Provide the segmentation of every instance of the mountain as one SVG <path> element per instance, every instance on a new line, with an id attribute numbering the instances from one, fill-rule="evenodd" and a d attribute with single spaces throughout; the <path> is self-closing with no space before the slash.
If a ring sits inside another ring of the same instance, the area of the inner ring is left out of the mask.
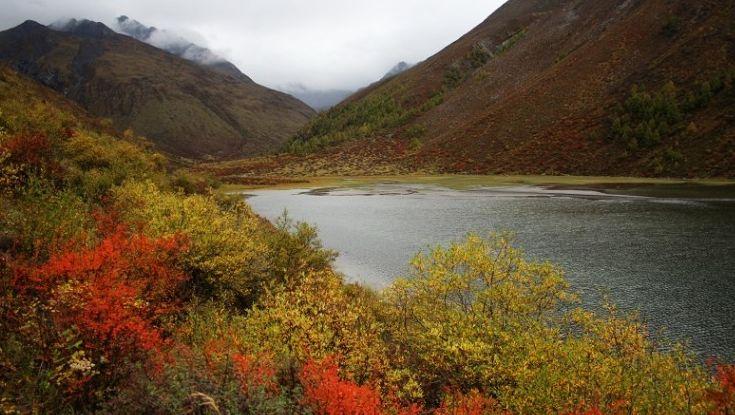
<path id="1" fill-rule="evenodd" d="M 735 176 L 735 94 L 732 87 L 735 68 L 735 5 L 732 1 L 658 0 L 510 0 L 474 29 L 432 57 L 402 73 L 359 91 L 339 106 L 313 120 L 287 145 L 294 154 L 311 154 L 308 165 L 331 165 L 312 160 L 319 157 L 357 165 L 367 153 L 398 166 L 397 170 L 452 172 L 665 176 Z M 358 171 L 366 174 L 377 165 L 373 158 Z"/>
<path id="2" fill-rule="evenodd" d="M 401 61 L 390 69 L 381 79 L 381 80 L 385 80 L 393 77 L 399 74 L 404 72 L 414 66 L 414 65 L 408 63 L 404 61 Z"/>
<path id="3" fill-rule="evenodd" d="M 354 90 L 348 90 L 332 89 L 324 90 L 312 89 L 300 84 L 295 84 L 284 88 L 283 91 L 301 100 L 317 111 L 322 111 L 327 110 L 337 105 L 355 92 Z M 379 81 L 383 81 L 399 74 L 411 68 L 414 65 L 401 61 L 389 70 Z"/>
<path id="4" fill-rule="evenodd" d="M 313 111 L 301 102 L 290 96 L 261 86 L 249 80 L 196 64 L 132 38 L 115 32 L 101 23 L 84 20 L 75 22 L 63 31 L 53 30 L 30 20 L 12 29 L 0 33 L 0 61 L 72 99 L 95 116 L 110 118 L 117 129 L 132 128 L 135 132 L 146 136 L 161 149 L 175 155 L 193 158 L 230 158 L 266 153 L 278 148 L 313 115 Z"/>
<path id="5" fill-rule="evenodd" d="M 123 15 L 117 18 L 115 28 L 118 32 L 122 33 L 183 58 L 214 69 L 221 72 L 241 79 L 250 81 L 251 79 L 243 73 L 233 64 L 206 48 L 197 45 L 180 36 L 165 30 L 161 30 L 154 27 L 146 26 L 136 20 Z"/>
<path id="6" fill-rule="evenodd" d="M 355 92 L 348 90 L 332 89 L 322 90 L 309 88 L 300 84 L 291 85 L 283 89 L 283 91 L 297 98 L 308 105 L 312 108 L 318 111 L 326 110 L 338 104 L 353 93 Z"/>

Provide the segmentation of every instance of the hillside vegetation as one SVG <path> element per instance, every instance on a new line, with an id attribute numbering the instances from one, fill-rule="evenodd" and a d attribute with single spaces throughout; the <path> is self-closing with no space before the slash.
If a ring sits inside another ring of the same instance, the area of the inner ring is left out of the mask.
<path id="1" fill-rule="evenodd" d="M 526 259 L 508 235 L 470 236 L 464 241 L 415 256 L 409 274 L 380 294 L 346 282 L 332 267 L 333 253 L 322 248 L 313 228 L 284 219 L 273 226 L 255 215 L 242 200 L 216 196 L 207 177 L 169 169 L 166 158 L 145 148 L 145 142 L 132 135 L 119 135 L 61 97 L 6 68 L 0 68 L 0 409 L 5 413 L 177 413 L 448 414 L 727 414 L 735 410 L 735 369 L 722 364 L 714 375 L 679 346 L 661 348 L 649 339 L 645 325 L 614 310 L 599 314 L 580 309 L 559 267 Z"/>
<path id="2" fill-rule="evenodd" d="M 735 173 L 735 89 L 732 82 L 735 71 L 735 5 L 730 1 L 605 0 L 590 2 L 573 1 L 511 0 L 471 31 L 435 55 L 403 73 L 357 92 L 338 107 L 319 115 L 291 139 L 283 151 L 291 154 L 267 159 L 265 165 L 245 162 L 240 172 L 254 174 L 370 174 L 373 165 L 382 173 L 419 172 L 495 174 L 557 174 L 702 177 L 733 177 Z"/>

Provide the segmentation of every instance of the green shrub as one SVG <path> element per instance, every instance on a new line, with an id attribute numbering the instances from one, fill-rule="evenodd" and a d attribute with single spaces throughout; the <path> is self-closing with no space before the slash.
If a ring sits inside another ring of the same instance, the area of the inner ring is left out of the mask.
<path id="1" fill-rule="evenodd" d="M 629 149 L 634 150 L 640 147 L 651 147 L 661 142 L 662 138 L 670 136 L 675 128 L 682 120 L 682 116 L 677 97 L 677 90 L 673 83 L 669 81 L 658 93 L 652 94 L 636 86 L 632 88 L 629 96 L 623 104 L 617 108 L 615 117 L 613 117 L 610 133 L 612 139 L 628 144 Z"/>
<path id="2" fill-rule="evenodd" d="M 446 70 L 444 74 L 443 85 L 445 89 L 453 89 L 459 86 L 464 78 L 462 71 L 458 64 L 452 64 Z"/>
<path id="3" fill-rule="evenodd" d="M 427 131 L 427 127 L 422 124 L 415 124 L 406 128 L 404 133 L 407 138 L 411 139 L 415 139 L 423 137 Z"/>
<path id="4" fill-rule="evenodd" d="M 666 36 L 670 38 L 674 37 L 681 32 L 682 27 L 682 23 L 681 18 L 675 15 L 670 15 L 666 20 L 664 25 L 662 29 L 662 33 Z"/>
<path id="5" fill-rule="evenodd" d="M 305 154 L 349 140 L 368 137 L 386 129 L 398 127 L 403 124 L 417 111 L 403 108 L 392 96 L 384 94 L 374 94 L 358 101 L 345 104 L 332 109 L 318 116 L 286 144 L 286 151 L 297 154 Z"/>

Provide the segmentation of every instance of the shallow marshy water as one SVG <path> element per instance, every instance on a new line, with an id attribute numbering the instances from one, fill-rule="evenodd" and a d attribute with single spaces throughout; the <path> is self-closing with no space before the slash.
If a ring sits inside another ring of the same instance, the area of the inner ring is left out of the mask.
<path id="1" fill-rule="evenodd" d="M 340 252 L 336 267 L 349 278 L 379 289 L 388 285 L 396 276 L 406 274 L 408 261 L 418 250 L 460 239 L 469 232 L 484 234 L 495 231 L 513 231 L 517 236 L 519 245 L 532 259 L 553 261 L 563 267 L 572 286 L 580 294 L 585 306 L 598 307 L 606 296 L 623 311 L 638 310 L 653 332 L 675 340 L 688 341 L 692 349 L 702 357 L 717 355 L 731 360 L 735 355 L 735 198 L 730 190 L 705 186 L 627 188 L 614 190 L 600 188 L 572 189 L 531 186 L 498 186 L 457 190 L 425 184 L 372 184 L 350 188 L 266 190 L 248 191 L 248 201 L 258 213 L 273 221 L 287 208 L 290 218 L 316 225 L 325 246 Z"/>

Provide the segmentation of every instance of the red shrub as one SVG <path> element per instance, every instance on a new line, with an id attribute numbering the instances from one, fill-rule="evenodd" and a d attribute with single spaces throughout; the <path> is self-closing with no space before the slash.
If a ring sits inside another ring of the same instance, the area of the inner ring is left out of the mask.
<path id="1" fill-rule="evenodd" d="M 710 391 L 709 395 L 714 407 L 709 415 L 730 415 L 735 414 L 735 365 L 722 365 L 717 367 L 715 379 L 719 385 L 719 389 Z"/>
<path id="2" fill-rule="evenodd" d="M 71 252 L 61 252 L 52 256 L 46 263 L 39 266 L 16 270 L 15 287 L 19 293 L 32 294 L 48 303 L 51 308 L 53 319 L 59 332 L 74 326 L 83 339 L 85 349 L 96 351 L 108 359 L 157 348 L 162 342 L 162 332 L 157 326 L 158 319 L 176 309 L 175 293 L 186 276 L 170 264 L 173 257 L 186 247 L 181 238 L 150 239 L 142 235 L 128 235 L 121 225 L 114 232 L 108 235 L 95 247 Z"/>
<path id="3" fill-rule="evenodd" d="M 379 393 L 368 386 L 361 386 L 349 381 L 341 380 L 338 373 L 338 369 L 333 359 L 328 358 L 322 361 L 310 361 L 305 364 L 300 375 L 300 380 L 304 390 L 303 404 L 309 407 L 317 415 L 375 415 L 383 413 Z"/>
<path id="4" fill-rule="evenodd" d="M 9 138 L 0 144 L 0 151 L 5 152 L 9 154 L 9 160 L 18 164 L 22 164 L 39 165 L 49 157 L 51 148 L 50 142 L 45 134 L 30 134 L 28 135 L 16 135 Z"/>
<path id="5" fill-rule="evenodd" d="M 27 175 L 34 171 L 43 171 L 55 177 L 61 176 L 61 167 L 53 160 L 52 147 L 51 142 L 45 134 L 19 134 L 8 138 L 0 144 L 0 154 L 4 154 L 8 157 L 4 162 L 13 165 L 19 168 L 23 173 Z"/>
<path id="6" fill-rule="evenodd" d="M 571 415 L 604 415 L 604 414 L 599 408 L 595 407 L 587 410 L 581 410 L 568 414 Z"/>
<path id="7" fill-rule="evenodd" d="M 235 372 L 239 378 L 242 390 L 246 395 L 253 389 L 265 391 L 269 396 L 276 396 L 279 392 L 279 387 L 276 377 L 276 371 L 272 359 L 267 356 L 254 357 L 249 355 L 234 354 L 232 358 L 234 365 Z"/>
<path id="8" fill-rule="evenodd" d="M 473 391 L 468 394 L 457 393 L 449 394 L 442 403 L 439 409 L 435 410 L 435 415 L 480 415 L 500 413 L 497 408 L 497 403 L 494 399 L 481 395 L 478 391 Z"/>

